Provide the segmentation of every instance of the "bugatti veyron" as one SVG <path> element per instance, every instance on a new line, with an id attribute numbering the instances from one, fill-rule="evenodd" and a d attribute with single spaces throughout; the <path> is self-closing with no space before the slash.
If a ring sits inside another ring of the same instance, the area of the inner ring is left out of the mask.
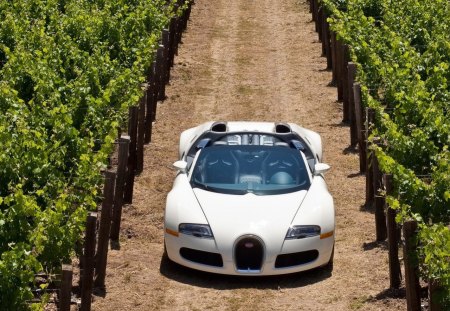
<path id="1" fill-rule="evenodd" d="M 164 221 L 165 252 L 170 260 L 187 267 L 214 273 L 234 275 L 273 275 L 297 272 L 323 266 L 332 268 L 335 236 L 335 211 L 332 197 L 328 191 L 323 175 L 330 167 L 322 162 L 322 143 L 319 134 L 291 123 L 247 122 L 209 122 L 187 130 L 181 134 L 179 148 L 179 160 L 174 163 L 177 173 L 173 186 L 167 197 Z"/>

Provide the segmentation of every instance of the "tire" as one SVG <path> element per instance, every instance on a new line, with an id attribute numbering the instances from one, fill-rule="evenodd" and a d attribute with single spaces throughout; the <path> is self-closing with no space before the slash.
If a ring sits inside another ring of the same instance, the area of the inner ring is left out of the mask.
<path id="1" fill-rule="evenodd" d="M 334 261 L 334 244 L 333 247 L 329 262 L 324 266 L 324 270 L 331 273 L 333 271 Z"/>
<path id="2" fill-rule="evenodd" d="M 163 246 L 164 244 L 164 249 L 162 257 L 166 259 L 169 259 L 167 252 L 166 244 L 165 239 L 164 237 Z"/>

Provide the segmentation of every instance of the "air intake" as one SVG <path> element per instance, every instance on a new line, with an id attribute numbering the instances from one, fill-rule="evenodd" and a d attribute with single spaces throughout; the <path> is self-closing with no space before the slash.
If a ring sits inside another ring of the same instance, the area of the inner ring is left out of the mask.
<path id="1" fill-rule="evenodd" d="M 194 262 L 202 264 L 207 265 L 218 267 L 223 267 L 223 262 L 222 258 L 220 254 L 197 250 L 184 247 L 180 249 L 180 254 L 183 258 L 188 260 Z"/>
<path id="2" fill-rule="evenodd" d="M 215 122 L 211 127 L 211 131 L 216 132 L 222 132 L 222 133 L 227 131 L 227 126 L 226 122 Z"/>
<path id="3" fill-rule="evenodd" d="M 308 263 L 313 261 L 317 259 L 320 253 L 316 250 L 308 250 L 310 251 L 305 251 L 301 252 L 285 254 L 278 255 L 275 264 L 275 268 L 284 268 L 296 266 Z"/>
<path id="4" fill-rule="evenodd" d="M 236 268 L 238 272 L 245 273 L 259 273 L 262 267 L 264 256 L 264 248 L 262 242 L 257 237 L 253 236 L 247 236 L 242 238 L 236 243 L 234 253 Z"/>
<path id="5" fill-rule="evenodd" d="M 277 123 L 275 126 L 275 132 L 278 133 L 282 134 L 285 133 L 291 133 L 291 129 L 289 125 L 285 123 Z"/>

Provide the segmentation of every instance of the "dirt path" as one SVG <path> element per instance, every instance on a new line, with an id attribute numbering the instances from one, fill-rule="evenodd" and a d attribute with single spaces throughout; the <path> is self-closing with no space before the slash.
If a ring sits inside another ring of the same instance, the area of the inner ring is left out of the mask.
<path id="1" fill-rule="evenodd" d="M 386 246 L 375 243 L 373 214 L 361 207 L 364 202 L 364 179 L 357 174 L 359 166 L 356 154 L 345 152 L 349 141 L 349 128 L 341 125 L 342 114 L 341 105 L 335 102 L 336 90 L 327 86 L 332 76 L 325 69 L 325 59 L 320 57 L 321 47 L 317 39 L 306 2 L 297 0 L 197 0 L 172 73 L 171 85 L 167 90 L 168 98 L 158 109 L 152 144 L 146 147 L 145 171 L 136 181 L 134 203 L 125 209 L 119 250 L 110 250 L 107 277 L 107 291 L 105 297 L 95 297 L 93 310 L 352 310 L 405 310 L 405 300 L 396 298 L 385 288 L 389 287 Z M 325 161 L 333 167 L 326 177 L 335 201 L 337 214 L 335 268 L 331 276 L 319 271 L 269 278 L 242 278 L 218 276 L 185 269 L 162 261 L 162 221 L 166 194 L 170 190 L 175 173 L 170 167 L 177 158 L 178 137 L 181 131 L 209 120 L 246 120 L 295 122 L 320 133 L 323 137 Z"/>

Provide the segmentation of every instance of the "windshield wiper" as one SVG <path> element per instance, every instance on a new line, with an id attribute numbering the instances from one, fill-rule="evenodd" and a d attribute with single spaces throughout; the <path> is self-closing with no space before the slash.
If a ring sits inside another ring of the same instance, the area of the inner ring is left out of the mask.
<path id="1" fill-rule="evenodd" d="M 247 193 L 247 190 L 236 189 L 222 188 L 210 186 L 202 183 L 192 182 L 191 181 L 191 186 L 194 188 L 198 188 L 209 191 L 219 193 L 227 194 L 231 194 L 242 195 Z"/>

